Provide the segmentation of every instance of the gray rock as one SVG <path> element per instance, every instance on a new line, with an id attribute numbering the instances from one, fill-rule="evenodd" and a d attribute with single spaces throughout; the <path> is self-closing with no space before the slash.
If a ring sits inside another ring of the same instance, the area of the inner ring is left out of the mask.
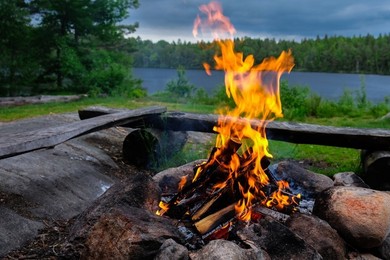
<path id="1" fill-rule="evenodd" d="M 334 182 L 334 186 L 341 186 L 354 187 L 358 187 L 369 188 L 369 186 L 356 174 L 352 172 L 342 172 L 338 173 L 333 176 Z"/>
<path id="2" fill-rule="evenodd" d="M 0 256 L 4 255 L 16 247 L 22 246 L 25 242 L 38 234 L 38 229 L 45 227 L 41 222 L 35 221 L 25 218 L 13 211 L 7 208 L 0 207 L 0 244 Z"/>
<path id="3" fill-rule="evenodd" d="M 364 248 L 371 248 L 380 246 L 390 233 L 390 197 L 387 193 L 358 187 L 350 187 L 336 186 L 323 191 L 318 197 L 314 206 L 313 213 L 326 221 L 349 243 L 357 247 Z"/>
<path id="4" fill-rule="evenodd" d="M 103 215 L 107 214 L 114 210 L 118 210 L 128 212 L 131 206 L 131 209 L 138 208 L 145 210 L 154 215 L 158 208 L 158 204 L 160 197 L 160 191 L 157 185 L 147 173 L 139 171 L 139 172 L 134 173 L 127 178 L 115 184 L 100 197 L 94 201 L 91 206 L 80 214 L 75 222 L 72 226 L 70 237 L 73 239 L 84 239 L 93 225 L 95 225 L 97 219 L 101 219 Z M 142 215 L 138 214 L 137 217 L 139 217 L 142 223 L 143 219 Z M 151 221 L 154 220 L 149 217 L 145 218 Z M 158 217 L 156 220 L 162 219 L 162 217 Z"/>
<path id="5" fill-rule="evenodd" d="M 154 259 L 157 260 L 185 260 L 189 259 L 189 253 L 187 248 L 177 243 L 172 239 L 167 239 L 161 246 L 157 255 Z"/>
<path id="6" fill-rule="evenodd" d="M 382 259 L 375 256 L 369 253 L 364 253 L 352 252 L 348 254 L 348 258 L 346 259 L 353 260 L 382 260 Z"/>
<path id="7" fill-rule="evenodd" d="M 315 216 L 303 214 L 295 213 L 287 220 L 286 224 L 290 229 L 292 231 L 303 239 L 307 243 L 317 250 L 320 255 L 325 259 L 345 259 L 346 253 L 346 246 L 344 240 L 338 235 L 337 231 L 332 228 L 327 222 Z"/>
<path id="8" fill-rule="evenodd" d="M 70 218 L 79 214 L 89 206 L 115 182 L 115 178 L 107 176 L 118 170 L 117 166 L 105 149 L 95 142 L 89 142 L 89 138 L 102 141 L 99 137 L 106 135 L 114 136 L 112 141 L 122 134 L 117 130 L 111 129 L 106 132 L 102 131 L 97 134 L 91 134 L 61 144 L 51 149 L 40 150 L 0 160 L 0 199 L 2 207 L 0 211 L 0 255 L 4 254 L 33 238 L 37 233 L 39 228 L 43 227 L 42 220 L 60 220 Z M 14 134 L 73 122 L 78 119 L 76 114 L 66 114 L 62 115 L 53 115 L 1 124 L 0 134 Z M 104 144 L 109 140 L 107 136 Z"/>
<path id="9" fill-rule="evenodd" d="M 287 161 L 283 161 L 276 164 L 272 165 L 268 167 L 273 175 L 279 180 L 284 180 L 288 182 L 292 191 L 295 193 L 299 193 L 305 198 L 311 198 L 315 197 L 318 193 L 328 188 L 333 186 L 333 180 L 327 176 L 310 171 L 303 168 L 296 163 Z"/>
<path id="10" fill-rule="evenodd" d="M 157 254 L 161 246 L 165 240 L 171 238 L 180 241 L 180 236 L 175 225 L 168 219 L 156 216 L 147 210 L 122 205 L 118 205 L 116 208 L 107 213 L 102 214 L 96 221 L 90 230 L 87 231 L 86 237 L 85 248 L 82 254 L 82 259 L 153 259 Z"/>
<path id="11" fill-rule="evenodd" d="M 270 218 L 260 219 L 259 224 L 253 224 L 246 227 L 237 232 L 237 235 L 245 242 L 249 242 L 259 246 L 267 252 L 271 259 L 323 259 L 321 255 L 310 245 L 284 225 Z"/>
<path id="12" fill-rule="evenodd" d="M 386 259 L 390 259 L 390 233 L 387 237 L 379 247 L 377 248 L 378 254 L 381 258 Z"/>
<path id="13" fill-rule="evenodd" d="M 255 253 L 255 251 L 251 249 L 245 249 L 240 247 L 236 244 L 230 241 L 224 240 L 213 240 L 201 249 L 197 251 L 190 253 L 190 258 L 193 260 L 223 260 L 227 259 L 232 260 L 247 260 L 245 259 L 252 260 L 261 260 L 266 258 L 260 253 Z"/>

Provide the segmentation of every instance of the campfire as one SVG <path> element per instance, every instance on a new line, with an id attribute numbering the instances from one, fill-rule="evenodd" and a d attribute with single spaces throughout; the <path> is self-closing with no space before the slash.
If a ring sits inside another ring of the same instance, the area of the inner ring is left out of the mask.
<path id="1" fill-rule="evenodd" d="M 279 92 L 279 83 L 281 75 L 285 72 L 290 72 L 294 65 L 291 51 L 283 51 L 278 58 L 271 57 L 256 65 L 252 54 L 244 58 L 243 53 L 235 52 L 233 39 L 222 39 L 223 35 L 227 34 L 231 37 L 235 30 L 229 19 L 223 15 L 221 5 L 215 2 L 201 6 L 200 10 L 207 18 L 196 17 L 193 32 L 197 37 L 199 29 L 203 32 L 209 30 L 215 39 L 215 43 L 219 46 L 220 52 L 214 56 L 216 70 L 223 70 L 225 74 L 226 95 L 234 100 L 236 106 L 232 109 L 228 108 L 221 109 L 218 123 L 213 129 L 218 134 L 216 144 L 212 150 L 207 162 L 197 165 L 194 170 L 194 178 L 190 179 L 183 177 L 175 194 L 163 194 L 156 214 L 168 216 L 182 221 L 183 227 L 201 235 L 202 239 L 228 238 L 230 232 L 241 224 L 260 217 L 256 208 L 264 207 L 287 213 L 295 212 L 300 200 L 300 194 L 293 194 L 289 188 L 289 184 L 285 181 L 276 179 L 268 169 L 269 160 L 272 156 L 268 149 L 268 143 L 265 130 L 267 123 L 278 117 L 282 117 L 282 109 Z M 259 119 L 261 123 L 256 129 L 251 126 L 251 119 Z M 211 75 L 211 64 L 204 64 L 207 73 Z"/>

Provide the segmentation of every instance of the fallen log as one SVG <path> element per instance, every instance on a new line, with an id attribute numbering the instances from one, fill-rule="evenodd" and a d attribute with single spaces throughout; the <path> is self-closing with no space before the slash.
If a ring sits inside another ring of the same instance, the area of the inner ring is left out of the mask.
<path id="1" fill-rule="evenodd" d="M 158 106 L 150 107 L 126 111 L 118 113 L 110 114 L 86 120 L 78 121 L 69 124 L 21 133 L 2 135 L 0 138 L 0 159 L 14 156 L 20 154 L 43 148 L 53 147 L 54 146 L 76 137 L 96 131 L 108 128 L 115 126 L 128 124 L 146 117 L 158 115 L 166 111 L 166 108 Z"/>
<path id="2" fill-rule="evenodd" d="M 351 148 L 373 150 L 381 150 L 390 151 L 390 130 L 380 129 L 369 129 L 345 127 L 338 127 L 299 123 L 285 122 L 279 122 L 273 121 L 267 123 L 266 128 L 267 138 L 269 139 L 301 144 L 311 144 Z M 145 118 L 142 123 L 146 126 L 164 130 L 183 131 L 194 131 L 212 133 L 214 127 L 218 121 L 218 115 L 210 114 L 199 114 L 176 112 L 166 112 L 159 117 Z M 258 120 L 251 120 L 251 124 L 253 128 L 257 128 L 265 123 Z M 95 107 L 95 114 L 104 114 L 108 112 Z M 135 123 L 139 126 L 140 122 L 134 122 L 123 126 L 133 127 Z"/>

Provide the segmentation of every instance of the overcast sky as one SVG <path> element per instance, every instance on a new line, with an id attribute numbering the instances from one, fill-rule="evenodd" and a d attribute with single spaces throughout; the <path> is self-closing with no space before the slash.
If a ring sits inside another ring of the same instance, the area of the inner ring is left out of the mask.
<path id="1" fill-rule="evenodd" d="M 220 0 L 219 2 L 222 6 L 224 15 L 229 17 L 237 32 L 236 37 L 248 36 L 254 38 L 294 39 L 298 41 L 304 38 L 315 38 L 318 34 L 321 38 L 326 34 L 330 36 L 364 36 L 368 34 L 377 36 L 381 33 L 387 35 L 390 31 L 390 0 L 260 0 Z M 157 41 L 162 39 L 170 42 L 180 40 L 197 42 L 192 33 L 192 27 L 197 14 L 201 14 L 198 7 L 202 4 L 207 4 L 211 1 L 197 0 L 140 0 L 140 8 L 130 10 L 130 16 L 125 22 L 139 22 L 139 27 L 133 36 L 140 36 L 143 40 L 147 39 Z"/>

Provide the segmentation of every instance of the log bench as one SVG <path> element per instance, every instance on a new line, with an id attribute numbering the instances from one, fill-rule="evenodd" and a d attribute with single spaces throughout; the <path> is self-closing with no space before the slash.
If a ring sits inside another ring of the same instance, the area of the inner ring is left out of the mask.
<path id="1" fill-rule="evenodd" d="M 12 133 L 0 136 L 0 159 L 11 157 L 20 154 L 25 153 L 39 149 L 52 147 L 79 136 L 115 126 L 128 124 L 142 120 L 166 112 L 166 108 L 158 106 L 122 111 L 118 113 L 113 113 L 98 117 L 86 120 L 78 121 L 63 125 L 48 128 L 14 134 Z"/>
<path id="2" fill-rule="evenodd" d="M 369 129 L 345 127 L 335 127 L 301 123 L 281 122 L 272 121 L 267 124 L 266 129 L 267 139 L 283 141 L 300 144 L 311 144 L 350 148 L 369 150 L 379 150 L 390 151 L 390 130 L 382 129 Z M 141 121 L 133 121 L 122 126 L 134 128 L 140 127 L 149 128 L 155 128 L 163 130 L 184 131 L 193 131 L 211 133 L 215 133 L 212 128 L 217 124 L 219 116 L 214 114 L 199 114 L 179 112 L 165 112 L 158 116 L 145 118 Z M 91 107 L 79 111 L 79 116 L 82 120 L 108 114 L 123 112 L 125 110 L 112 109 L 101 107 Z M 251 120 L 252 127 L 256 128 L 263 123 L 258 120 Z"/>
<path id="3" fill-rule="evenodd" d="M 79 116 L 81 120 L 69 124 L 43 129 L 16 134 L 12 134 L 0 136 L 0 159 L 9 157 L 38 149 L 52 147 L 73 138 L 89 133 L 116 126 L 121 126 L 133 128 L 153 128 L 162 130 L 185 131 L 193 131 L 213 133 L 213 128 L 217 123 L 218 119 L 218 115 L 210 114 L 206 115 L 180 112 L 167 112 L 166 107 L 155 106 L 131 110 L 125 109 L 111 109 L 103 107 L 90 107 L 79 111 Z M 268 123 L 266 128 L 267 138 L 273 140 L 277 140 L 301 144 L 312 144 L 351 148 L 374 151 L 390 151 L 390 130 L 380 129 L 366 129 L 346 127 L 335 127 L 310 124 L 272 121 Z M 257 120 L 251 120 L 252 127 L 257 127 L 262 123 Z"/>
<path id="4" fill-rule="evenodd" d="M 76 137 L 86 134 L 115 126 L 120 126 L 139 129 L 151 128 L 163 131 L 193 131 L 213 133 L 213 128 L 217 123 L 219 115 L 207 114 L 209 115 L 178 112 L 167 112 L 166 107 L 153 106 L 134 110 L 122 109 L 113 109 L 102 107 L 90 107 L 79 111 L 79 116 L 82 120 L 60 126 L 16 134 L 5 135 L 0 137 L 0 159 L 9 157 L 39 149 L 51 147 Z M 277 140 L 300 144 L 311 144 L 360 149 L 365 151 L 362 160 L 365 171 L 387 171 L 390 167 L 390 130 L 380 129 L 366 129 L 346 127 L 338 127 L 299 123 L 271 121 L 267 124 L 266 131 L 268 139 Z M 250 122 L 255 129 L 263 122 L 256 120 Z M 132 142 L 125 142 L 130 146 Z"/>
<path id="5" fill-rule="evenodd" d="M 272 121 L 267 124 L 266 131 L 268 139 L 283 141 L 300 144 L 310 144 L 359 149 L 362 150 L 361 155 L 361 161 L 363 170 L 366 174 L 365 181 L 371 186 L 379 189 L 390 190 L 390 180 L 390 130 L 382 129 L 368 129 L 345 127 L 338 127 L 299 123 L 285 122 L 278 122 Z M 194 131 L 210 133 L 214 133 L 213 128 L 218 122 L 218 115 L 209 115 L 178 112 L 167 112 L 158 116 L 146 118 L 141 121 L 134 121 L 123 126 L 130 127 L 138 127 L 159 129 L 163 131 Z M 103 108 L 105 107 L 90 107 L 79 111 L 79 118 L 84 119 L 119 112 L 122 110 Z M 263 123 L 257 120 L 251 120 L 252 128 L 256 128 Z M 129 148 L 124 147 L 124 151 L 129 150 Z"/>

